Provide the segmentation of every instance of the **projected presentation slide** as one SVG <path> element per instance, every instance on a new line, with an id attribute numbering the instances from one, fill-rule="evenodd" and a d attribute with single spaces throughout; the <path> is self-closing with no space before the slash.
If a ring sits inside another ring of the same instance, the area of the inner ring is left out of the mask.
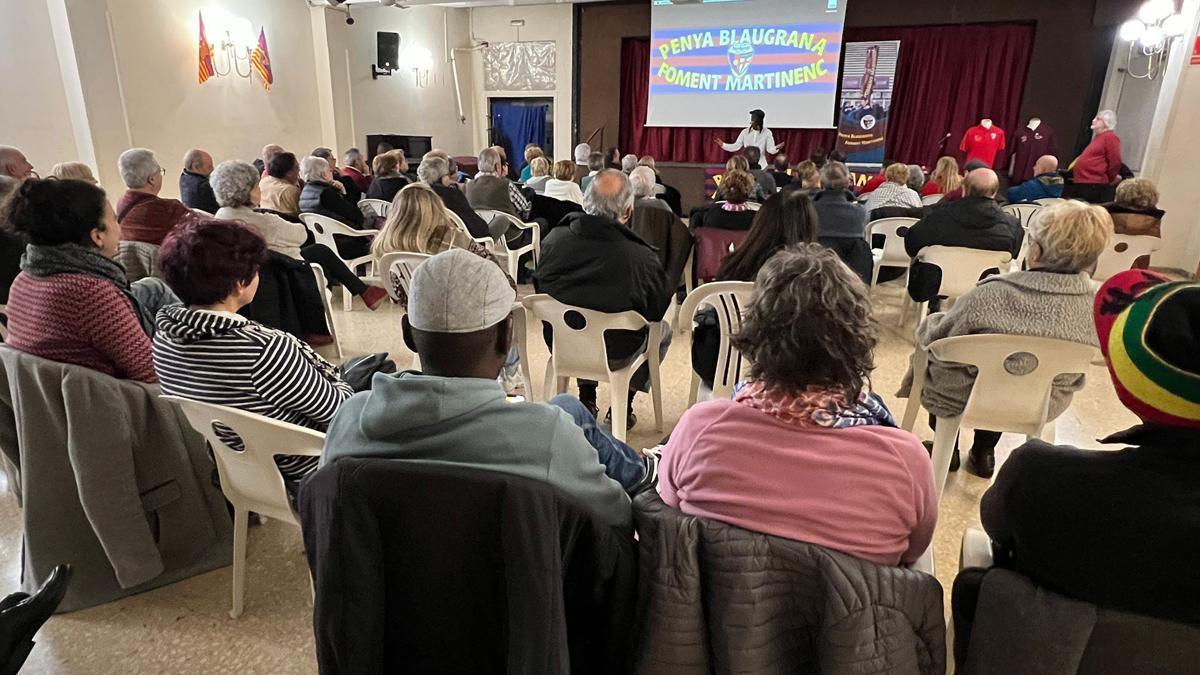
<path id="1" fill-rule="evenodd" d="M 653 0 L 647 126 L 701 127 L 738 127 L 748 125 L 748 110 L 764 109 L 768 126 L 779 128 L 820 128 L 833 126 L 846 0 Z"/>

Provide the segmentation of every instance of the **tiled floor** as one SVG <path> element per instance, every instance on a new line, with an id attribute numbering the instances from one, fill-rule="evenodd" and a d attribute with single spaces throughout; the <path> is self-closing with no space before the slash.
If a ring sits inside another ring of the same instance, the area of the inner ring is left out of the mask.
<path id="1" fill-rule="evenodd" d="M 52 618 L 41 633 L 24 673 L 270 673 L 275 674 L 316 672 L 311 625 L 311 598 L 299 530 L 274 520 L 250 530 L 246 609 L 240 619 L 229 619 L 230 572 L 227 568 L 107 605 Z M 1091 369 L 1088 386 L 1058 423 L 1058 441 L 1088 447 L 1099 447 L 1094 439 L 1137 422 L 1118 402 L 1103 367 Z M 957 569 L 958 548 L 963 529 L 978 522 L 977 503 L 988 482 L 963 472 L 951 475 L 942 503 L 935 545 L 938 578 L 947 590 Z M 874 384 L 899 418 L 905 402 L 894 397 L 912 349 L 911 327 L 902 334 L 895 326 L 900 289 L 884 286 L 876 292 L 875 302 L 882 327 Z M 371 314 L 358 303 L 351 314 L 334 311 L 346 356 L 386 350 L 404 367 L 411 358 L 400 336 L 399 313 L 393 306 Z M 670 430 L 686 407 L 690 368 L 686 339 L 678 337 L 664 365 L 664 429 Z M 14 590 L 18 586 L 20 558 L 20 516 L 12 496 L 0 495 L 0 590 Z M 641 448 L 655 444 L 662 434 L 653 429 L 653 414 L 647 397 L 637 400 L 638 425 L 630 434 L 631 444 Z M 539 340 L 531 340 L 533 379 L 540 384 L 548 352 Z M 1015 447 L 1019 438 L 1006 436 L 1001 451 Z M 917 433 L 924 438 L 933 438 L 922 420 Z M 601 386 L 601 402 L 608 392 Z"/>

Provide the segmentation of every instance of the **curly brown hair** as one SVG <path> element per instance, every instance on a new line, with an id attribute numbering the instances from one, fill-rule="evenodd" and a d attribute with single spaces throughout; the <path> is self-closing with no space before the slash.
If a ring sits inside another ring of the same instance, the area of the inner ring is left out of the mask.
<path id="1" fill-rule="evenodd" d="M 756 277 L 757 296 L 745 313 L 741 329 L 733 338 L 733 344 L 750 360 L 750 377 L 797 395 L 811 385 L 843 390 L 849 400 L 857 400 L 874 366 L 873 351 L 878 341 L 866 286 L 831 250 L 817 243 L 802 243 L 782 250 L 767 261 Z"/>
<path id="2" fill-rule="evenodd" d="M 735 204 L 744 203 L 749 199 L 755 188 L 755 179 L 748 171 L 734 170 L 725 174 L 721 184 L 721 190 L 726 201 Z"/>

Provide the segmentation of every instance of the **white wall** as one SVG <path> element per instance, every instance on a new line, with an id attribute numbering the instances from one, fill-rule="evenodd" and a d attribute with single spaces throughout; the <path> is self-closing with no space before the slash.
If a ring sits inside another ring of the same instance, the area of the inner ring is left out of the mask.
<path id="1" fill-rule="evenodd" d="M 460 67 L 463 102 L 468 123 L 459 122 L 450 57 L 452 48 L 469 46 L 469 10 L 434 7 L 415 7 L 405 10 L 387 7 L 365 7 L 354 11 L 355 25 L 346 27 L 343 15 L 330 12 L 327 19 L 328 46 L 334 82 L 334 97 L 338 115 L 338 146 L 343 149 L 355 145 L 365 150 L 366 135 L 385 133 L 432 136 L 433 145 L 455 155 L 473 155 L 476 151 L 469 122 L 473 116 L 472 79 L 469 59 L 461 56 Z M 408 47 L 417 46 L 429 50 L 432 56 L 431 68 L 419 74 L 405 65 L 391 75 L 372 80 L 370 69 L 377 59 L 376 32 L 398 32 L 401 38 L 401 62 Z"/>
<path id="2" fill-rule="evenodd" d="M 556 90 L 542 92 L 487 92 L 483 91 L 482 58 L 479 54 L 474 55 L 475 94 L 475 147 L 480 148 L 487 144 L 489 97 L 552 97 L 554 102 L 554 153 L 557 159 L 572 159 L 573 53 L 573 7 L 570 3 L 549 5 L 475 8 L 471 10 L 474 39 L 492 42 L 510 42 L 518 40 L 518 29 L 509 25 L 511 20 L 524 19 L 526 23 L 519 30 L 519 40 L 524 41 L 556 41 Z M 518 160 L 517 165 L 523 164 L 523 160 Z"/>
<path id="3" fill-rule="evenodd" d="M 1122 154 L 1126 164 L 1136 173 L 1140 173 L 1163 82 L 1162 78 L 1144 79 L 1133 77 L 1129 72 L 1144 74 L 1147 69 L 1147 61 L 1136 49 L 1130 64 L 1129 43 L 1116 38 L 1112 52 L 1099 109 L 1110 109 L 1117 113 L 1118 130 L 1122 143 Z"/>
<path id="4" fill-rule="evenodd" d="M 40 173 L 46 176 L 55 163 L 76 158 L 75 142 L 59 71 L 59 65 L 46 4 L 38 1 L 24 0 L 0 0 L 0 80 L 4 91 L 0 98 L 0 145 L 12 145 L 21 148 Z"/>

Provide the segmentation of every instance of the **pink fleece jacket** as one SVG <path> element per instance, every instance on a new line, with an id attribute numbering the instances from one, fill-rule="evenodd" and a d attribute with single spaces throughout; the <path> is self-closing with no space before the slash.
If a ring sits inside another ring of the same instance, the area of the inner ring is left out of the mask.
<path id="1" fill-rule="evenodd" d="M 719 520 L 745 529 L 819 545 L 885 566 L 914 563 L 930 544 L 938 515 L 930 458 L 918 439 L 908 432 L 890 427 L 802 428 L 735 401 L 721 400 L 698 404 L 684 414 L 663 451 L 659 472 L 659 492 L 665 503 L 691 515 Z"/>

